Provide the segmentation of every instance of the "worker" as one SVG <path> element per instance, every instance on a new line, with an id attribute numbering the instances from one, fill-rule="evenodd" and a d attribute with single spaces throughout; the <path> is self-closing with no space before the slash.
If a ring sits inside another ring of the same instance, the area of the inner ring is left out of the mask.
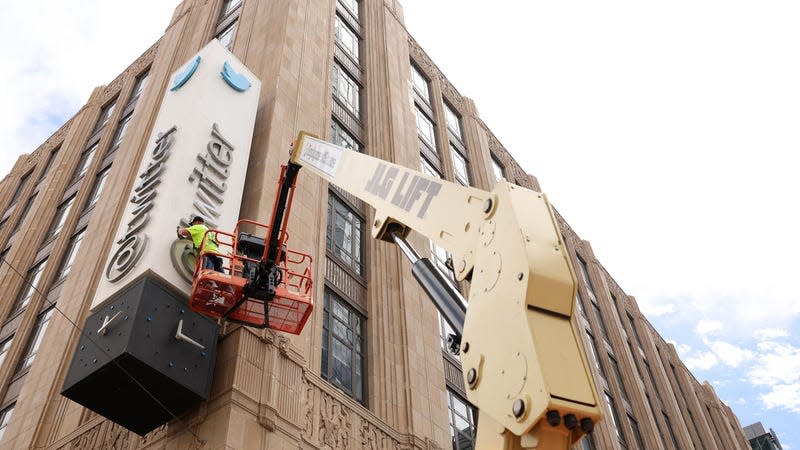
<path id="1" fill-rule="evenodd" d="M 190 226 L 185 228 L 178 227 L 177 230 L 179 237 L 192 239 L 194 248 L 198 255 L 201 253 L 200 245 L 203 243 L 203 239 L 208 230 L 204 222 L 203 218 L 199 216 L 195 216 L 192 220 Z M 213 253 L 219 253 L 219 248 L 216 241 L 216 237 L 214 233 L 210 233 L 205 240 L 202 251 L 205 255 L 203 266 L 204 269 L 212 269 L 218 272 L 223 272 L 223 262 L 221 257 Z"/>

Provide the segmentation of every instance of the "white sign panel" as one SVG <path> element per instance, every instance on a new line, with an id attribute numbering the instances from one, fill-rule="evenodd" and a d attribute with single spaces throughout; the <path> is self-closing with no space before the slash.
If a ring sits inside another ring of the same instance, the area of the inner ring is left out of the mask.
<path id="1" fill-rule="evenodd" d="M 133 187 L 92 304 L 93 309 L 148 270 L 188 295 L 191 287 L 180 275 L 172 263 L 170 252 L 176 238 L 175 227 L 187 225 L 193 216 L 202 216 L 209 227 L 232 231 L 238 218 L 259 98 L 260 82 L 242 63 L 214 39 L 171 77 Z"/>

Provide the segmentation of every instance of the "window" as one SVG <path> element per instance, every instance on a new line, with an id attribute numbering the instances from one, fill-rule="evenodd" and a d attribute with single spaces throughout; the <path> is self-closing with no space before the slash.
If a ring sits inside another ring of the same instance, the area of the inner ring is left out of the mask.
<path id="1" fill-rule="evenodd" d="M 606 379 L 606 376 L 602 366 L 599 360 L 599 353 L 598 353 L 594 337 L 590 334 L 588 330 L 586 330 L 588 340 L 595 365 L 602 377 Z"/>
<path id="2" fill-rule="evenodd" d="M 331 125 L 331 141 L 333 144 L 342 146 L 360 152 L 362 151 L 360 143 L 349 133 L 344 128 L 337 120 L 333 119 Z"/>
<path id="3" fill-rule="evenodd" d="M 132 117 L 132 113 L 121 119 L 119 123 L 110 148 L 109 153 L 113 152 L 120 146 L 122 142 Z"/>
<path id="4" fill-rule="evenodd" d="M 452 109 L 446 102 L 444 105 L 445 118 L 447 126 L 454 135 L 460 139 L 462 139 L 462 135 L 460 125 L 460 119 Z"/>
<path id="5" fill-rule="evenodd" d="M 75 200 L 75 195 L 73 195 L 58 206 L 55 216 L 51 222 L 50 229 L 47 234 L 48 238 L 53 238 L 58 235 L 65 223 Z"/>
<path id="6" fill-rule="evenodd" d="M 453 450 L 472 450 L 475 446 L 476 427 L 477 423 L 475 410 L 468 402 L 449 389 L 447 389 L 450 430 Z"/>
<path id="7" fill-rule="evenodd" d="M 133 89 L 128 102 L 129 104 L 135 102 L 140 96 L 144 89 L 147 85 L 149 74 L 149 72 L 145 72 L 138 77 L 137 78 Z"/>
<path id="8" fill-rule="evenodd" d="M 51 168 L 57 154 L 59 150 L 59 148 L 57 148 L 51 152 L 48 157 L 48 159 L 43 170 L 42 171 L 39 176 L 39 181 L 43 180 Z"/>
<path id="9" fill-rule="evenodd" d="M 113 114 L 115 108 L 116 98 L 102 108 L 101 112 L 94 130 L 92 134 L 96 133 L 104 127 L 110 119 Z"/>
<path id="10" fill-rule="evenodd" d="M 428 81 L 412 63 L 411 68 L 411 72 L 412 84 L 413 88 L 417 93 L 425 102 L 430 103 L 429 96 Z"/>
<path id="11" fill-rule="evenodd" d="M 450 146 L 450 150 L 455 177 L 456 181 L 465 186 L 471 186 L 467 161 L 455 147 L 451 142 Z"/>
<path id="12" fill-rule="evenodd" d="M 53 312 L 54 308 L 51 308 L 39 315 L 30 336 L 27 344 L 20 360 L 17 366 L 16 373 L 17 375 L 28 369 L 32 365 L 47 329 L 48 324 Z"/>
<path id="13" fill-rule="evenodd" d="M 635 324 L 633 316 L 629 313 L 626 313 L 627 317 L 636 340 L 639 347 L 640 348 L 642 348 L 641 340 L 637 330 Z"/>
<path id="14" fill-rule="evenodd" d="M 347 108 L 358 117 L 360 109 L 359 90 L 359 86 L 354 79 L 347 74 L 336 62 L 333 67 L 333 93 L 334 97 L 341 101 Z"/>
<path id="15" fill-rule="evenodd" d="M 365 361 L 365 344 L 364 339 L 365 319 L 341 298 L 326 288 L 324 295 L 323 327 L 321 376 L 361 403 L 365 402 L 364 391 L 365 379 L 364 375 Z"/>
<path id="16" fill-rule="evenodd" d="M 13 404 L 0 411 L 0 439 L 1 441 L 4 434 L 11 419 L 13 412 L 15 404 Z"/>
<path id="17" fill-rule="evenodd" d="M 225 18 L 241 4 L 241 0 L 223 0 L 223 4 L 221 10 L 220 19 Z"/>
<path id="18" fill-rule="evenodd" d="M 419 107 L 415 107 L 417 131 L 422 140 L 430 147 L 435 150 L 436 146 L 434 132 L 434 126 L 432 122 Z"/>
<path id="19" fill-rule="evenodd" d="M 597 302 L 595 294 L 593 291 L 593 287 L 590 280 L 586 263 L 579 255 L 578 260 L 579 272 L 584 285 L 592 303 L 596 303 Z"/>
<path id="20" fill-rule="evenodd" d="M 354 31 L 350 29 L 337 14 L 335 17 L 335 36 L 337 41 L 354 60 L 358 63 L 359 59 L 359 41 L 358 37 Z"/>
<path id="21" fill-rule="evenodd" d="M 108 177 L 111 168 L 110 166 L 97 174 L 93 187 L 84 209 L 84 212 L 92 208 L 98 201 Z"/>
<path id="22" fill-rule="evenodd" d="M 584 308 L 583 300 L 580 294 L 579 290 L 576 290 L 576 303 L 579 310 L 581 314 L 585 317 L 586 317 L 585 306 Z"/>
<path id="23" fill-rule="evenodd" d="M 448 347 L 448 336 L 456 333 L 450 326 L 441 314 L 442 313 L 437 313 L 439 318 L 440 344 L 443 350 L 447 351 Z"/>
<path id="24" fill-rule="evenodd" d="M 363 275 L 361 244 L 363 240 L 364 221 L 337 197 L 331 193 L 328 198 L 328 223 L 326 240 L 327 248 L 340 260 L 346 264 L 358 275 Z"/>
<path id="25" fill-rule="evenodd" d="M 9 317 L 15 313 L 22 310 L 27 307 L 36 292 L 45 268 L 46 268 L 47 261 L 46 259 L 41 262 L 29 270 L 24 283 L 21 289 L 9 315 Z"/>
<path id="26" fill-rule="evenodd" d="M 614 426 L 615 431 L 616 435 L 620 442 L 624 445 L 625 443 L 625 438 L 621 428 L 620 427 L 620 422 L 615 403 L 613 398 L 609 394 L 608 392 L 605 392 L 605 399 L 608 407 L 610 411 L 610 417 Z"/>
<path id="27" fill-rule="evenodd" d="M 86 228 L 84 228 L 73 236 L 70 240 L 69 247 L 65 253 L 54 284 L 66 278 L 69 273 L 74 262 L 78 254 L 78 251 L 85 234 Z"/>
<path id="28" fill-rule="evenodd" d="M 228 26 L 216 35 L 216 37 L 224 48 L 231 50 L 234 37 L 238 22 L 234 22 Z"/>
<path id="29" fill-rule="evenodd" d="M 584 436 L 580 442 L 580 450 L 594 450 L 595 448 L 592 439 L 593 439 L 591 435 L 584 435 Z"/>
<path id="30" fill-rule="evenodd" d="M 499 163 L 492 156 L 491 160 L 492 166 L 492 170 L 496 181 L 500 181 L 501 179 L 505 178 L 504 174 L 504 170 L 503 166 Z"/>
<path id="31" fill-rule="evenodd" d="M 20 182 L 11 199 L 9 206 L 14 205 L 18 200 L 21 196 L 26 186 L 28 180 L 32 172 L 30 171 L 21 177 Z"/>
<path id="32" fill-rule="evenodd" d="M 436 168 L 424 157 L 420 154 L 421 167 L 421 171 L 426 174 L 430 176 L 438 178 L 442 178 L 442 176 Z"/>
<path id="33" fill-rule="evenodd" d="M 1 233 L 3 229 L 7 223 L 8 219 L 7 217 L 6 219 L 4 219 L 0 220 L 0 231 Z"/>
<path id="34" fill-rule="evenodd" d="M 83 152 L 72 179 L 73 183 L 77 181 L 83 177 L 86 173 L 93 159 L 97 149 L 98 145 L 96 144 L 91 147 Z"/>
<path id="35" fill-rule="evenodd" d="M 24 221 L 25 221 L 26 217 L 30 211 L 33 204 L 38 194 L 34 193 L 28 200 L 25 205 L 23 210 L 20 215 L 11 233 L 12 235 L 18 231 Z"/>
<path id="36" fill-rule="evenodd" d="M 606 326 L 603 317 L 599 308 L 598 303 L 592 302 L 591 304 L 603 338 L 607 341 L 609 340 L 607 327 Z"/>
<path id="37" fill-rule="evenodd" d="M 1 343 L 0 344 L 0 365 L 1 367 L 5 359 L 13 341 L 13 336 L 8 338 Z"/>
<path id="38" fill-rule="evenodd" d="M 430 243 L 431 257 L 436 267 L 447 277 L 455 283 L 455 275 L 452 269 L 447 266 L 446 262 L 451 256 L 445 249 L 437 245 L 431 241 Z"/>
<path id="39" fill-rule="evenodd" d="M 610 352 L 608 355 L 611 368 L 617 382 L 619 386 L 623 399 L 623 400 L 628 401 L 628 395 L 620 373 L 617 360 L 613 356 Z"/>
<path id="40" fill-rule="evenodd" d="M 630 424 L 633 431 L 634 438 L 636 445 L 637 450 L 645 450 L 645 448 L 639 427 L 637 422 L 632 415 L 628 414 L 628 419 Z"/>
<path id="41" fill-rule="evenodd" d="M 359 19 L 359 4 L 358 0 L 339 0 L 342 5 L 357 19 Z"/>

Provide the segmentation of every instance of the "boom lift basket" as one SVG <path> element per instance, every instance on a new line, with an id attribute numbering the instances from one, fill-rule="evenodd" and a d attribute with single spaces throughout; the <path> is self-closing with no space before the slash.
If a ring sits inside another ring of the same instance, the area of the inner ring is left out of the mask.
<path id="1" fill-rule="evenodd" d="M 288 237 L 284 230 L 281 234 L 277 268 L 274 274 L 274 296 L 266 292 L 251 292 L 250 296 L 245 296 L 245 287 L 256 275 L 264 249 L 264 240 L 255 236 L 268 235 L 269 227 L 264 224 L 248 220 L 239 220 L 233 234 L 218 230 L 209 230 L 204 237 L 200 248 L 205 248 L 205 240 L 215 238 L 219 247 L 219 252 L 201 252 L 196 263 L 190 301 L 190 309 L 213 318 L 222 318 L 256 328 L 269 328 L 297 335 L 301 332 L 313 309 L 312 292 L 312 257 L 308 254 L 284 248 Z M 203 266 L 207 255 L 217 255 L 223 261 L 221 273 Z"/>

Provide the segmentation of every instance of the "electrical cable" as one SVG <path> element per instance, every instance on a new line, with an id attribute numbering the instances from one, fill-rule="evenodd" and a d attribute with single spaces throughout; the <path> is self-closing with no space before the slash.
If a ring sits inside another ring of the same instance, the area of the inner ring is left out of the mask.
<path id="1" fill-rule="evenodd" d="M 200 442 L 204 442 L 191 428 L 185 421 L 177 416 L 168 408 L 153 394 L 122 366 L 108 354 L 103 349 L 101 345 L 96 342 L 80 327 L 62 311 L 58 308 L 56 302 L 49 299 L 35 286 L 28 281 L 27 277 L 23 276 L 20 271 L 11 264 L 7 260 L 3 259 L 1 263 L 5 263 L 9 267 L 29 286 L 46 302 L 48 307 L 52 307 L 68 321 L 83 336 L 96 346 L 100 351 L 105 356 L 119 369 L 147 394 L 150 398 L 156 402 L 158 406 L 168 413 L 174 419 L 180 423 Z"/>

